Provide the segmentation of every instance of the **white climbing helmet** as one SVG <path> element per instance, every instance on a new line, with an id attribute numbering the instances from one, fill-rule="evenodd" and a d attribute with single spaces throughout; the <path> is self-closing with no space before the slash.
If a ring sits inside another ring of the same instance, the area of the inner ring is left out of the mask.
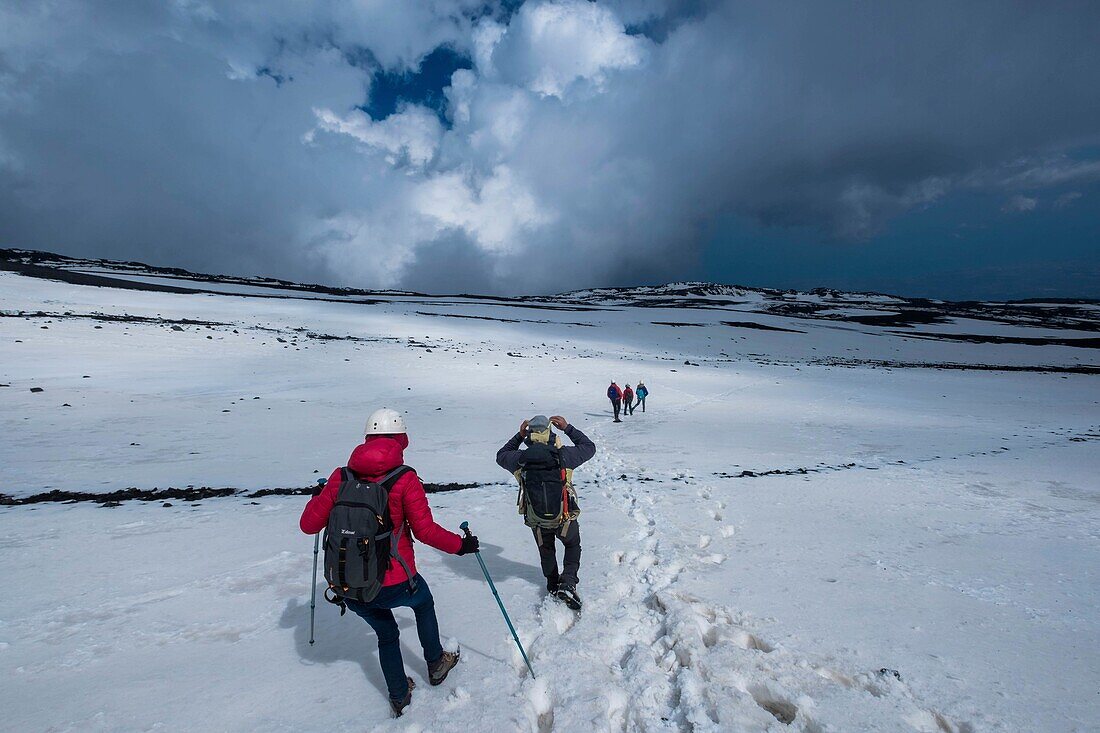
<path id="1" fill-rule="evenodd" d="M 403 434 L 407 432 L 406 425 L 402 416 L 395 410 L 388 408 L 381 408 L 372 413 L 369 417 L 366 424 L 365 435 L 380 435 Z"/>

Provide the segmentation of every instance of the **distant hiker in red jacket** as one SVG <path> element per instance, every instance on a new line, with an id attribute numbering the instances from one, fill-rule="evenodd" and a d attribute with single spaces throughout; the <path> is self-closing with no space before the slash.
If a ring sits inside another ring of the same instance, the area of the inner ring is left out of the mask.
<path id="1" fill-rule="evenodd" d="M 614 381 L 612 381 L 607 391 L 607 397 L 611 400 L 614 416 L 614 422 L 621 422 L 619 415 L 621 407 L 621 402 L 623 395 L 622 391 Z"/>
<path id="2" fill-rule="evenodd" d="M 630 385 L 628 383 L 623 390 L 623 414 L 627 415 L 631 413 L 635 394 Z"/>
<path id="3" fill-rule="evenodd" d="M 413 680 L 405 675 L 399 643 L 399 629 L 391 609 L 404 606 L 414 609 L 419 640 L 427 663 L 430 684 L 439 685 L 458 661 L 460 654 L 442 650 L 433 597 L 426 581 L 416 570 L 412 536 L 445 553 L 460 555 L 479 550 L 475 536 L 462 537 L 443 528 L 434 521 L 422 484 L 414 471 L 403 466 L 403 451 L 409 443 L 404 420 L 398 412 L 383 407 L 368 418 L 364 442 L 353 450 L 347 467 L 334 470 L 323 489 L 319 489 L 306 505 L 300 520 L 301 530 L 309 535 L 325 530 L 347 471 L 351 480 L 378 482 L 385 486 L 390 474 L 399 475 L 389 488 L 388 507 L 400 558 L 391 558 L 382 581 L 382 588 L 372 600 L 363 602 L 344 597 L 342 602 L 371 625 L 378 637 L 379 659 L 387 685 L 391 707 L 395 716 L 400 716 L 411 700 Z"/>

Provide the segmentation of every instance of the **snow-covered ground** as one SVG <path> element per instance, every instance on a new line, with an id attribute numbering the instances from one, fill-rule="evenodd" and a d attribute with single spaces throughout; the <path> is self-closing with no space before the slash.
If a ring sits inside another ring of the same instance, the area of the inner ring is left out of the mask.
<path id="1" fill-rule="evenodd" d="M 1090 731 L 1100 729 L 1100 450 L 1100 389 L 1095 346 L 933 340 L 935 333 L 1066 340 L 1095 338 L 1096 307 L 1050 304 L 1051 320 L 989 318 L 971 309 L 926 325 L 872 325 L 844 319 L 903 308 L 891 298 L 684 288 L 586 292 L 558 299 L 503 300 L 390 295 L 364 305 L 282 289 L 282 297 L 255 297 L 261 285 L 241 283 L 238 295 L 148 292 L 63 283 L 0 271 L 0 493 L 19 500 L 44 491 L 202 486 L 253 489 L 303 486 L 345 461 L 371 408 L 387 404 L 406 411 L 412 442 L 406 457 L 426 481 L 476 483 L 480 487 L 429 495 L 438 522 L 452 528 L 469 519 L 539 677 L 530 680 L 474 560 L 418 547 L 418 563 L 435 594 L 443 634 L 462 647 L 462 663 L 441 687 L 428 687 L 410 615 L 401 616 L 406 667 L 419 684 L 405 718 L 390 720 L 370 627 L 322 602 L 317 609 L 317 645 L 308 645 L 312 541 L 297 530 L 303 496 L 227 497 L 192 502 L 36 503 L 1 507 L 0 729 L 16 731 L 362 731 Z M 582 615 L 546 601 L 533 542 L 514 510 L 515 488 L 492 458 L 522 420 L 537 412 L 563 414 L 597 441 L 598 456 L 576 474 L 583 511 Z M 610 379 L 650 387 L 649 411 L 612 424 L 603 392 Z M 165 275 L 131 268 L 134 280 L 159 283 Z M 988 371 L 985 365 L 1051 371 Z M 809 315 L 780 305 L 819 307 Z"/>

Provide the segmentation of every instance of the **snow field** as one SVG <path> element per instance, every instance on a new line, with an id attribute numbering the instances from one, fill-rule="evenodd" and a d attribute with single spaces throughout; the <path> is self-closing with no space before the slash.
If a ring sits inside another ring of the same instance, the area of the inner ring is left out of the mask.
<path id="1" fill-rule="evenodd" d="M 896 347 L 935 358 L 937 348 L 976 362 L 991 353 L 989 345 L 916 343 L 830 325 L 795 323 L 806 335 L 732 332 L 719 347 L 714 330 L 651 326 L 649 320 L 689 320 L 682 312 L 505 313 L 550 324 L 418 316 L 426 308 L 458 315 L 503 315 L 488 305 L 354 304 L 123 292 L 0 275 L 2 309 L 209 320 L 214 327 L 61 318 L 0 320 L 0 418 L 0 492 L 20 497 L 43 490 L 198 485 L 256 488 L 303 485 L 346 460 L 369 409 L 389 402 L 407 410 L 413 438 L 406 458 L 427 481 L 479 482 L 482 487 L 429 496 L 438 522 L 453 529 L 468 519 L 539 678 L 531 681 L 474 558 L 446 556 L 418 544 L 417 563 L 434 592 L 443 636 L 462 648 L 462 661 L 441 687 L 429 687 L 410 614 L 398 611 L 406 669 L 418 683 L 406 717 L 390 720 L 373 635 L 366 623 L 319 601 L 316 645 L 308 645 L 312 541 L 296 529 L 304 497 L 230 498 L 101 508 L 92 504 L 1 507 L 0 574 L 11 591 L 0 597 L 0 729 L 59 731 L 231 730 L 236 731 L 833 731 L 1088 731 L 1097 729 L 1100 535 L 1098 386 L 1093 376 L 772 365 L 743 357 L 748 352 L 794 361 L 815 348 L 871 356 Z M 496 449 L 533 412 L 562 413 L 592 436 L 600 450 L 576 475 L 582 510 L 581 615 L 546 599 L 533 540 L 514 510 L 515 483 L 492 462 Z M 602 392 L 609 378 L 651 386 L 650 410 L 611 424 Z M 1034 347 L 997 346 L 997 359 L 1034 360 Z M 568 325 L 599 318 L 598 328 Z"/>

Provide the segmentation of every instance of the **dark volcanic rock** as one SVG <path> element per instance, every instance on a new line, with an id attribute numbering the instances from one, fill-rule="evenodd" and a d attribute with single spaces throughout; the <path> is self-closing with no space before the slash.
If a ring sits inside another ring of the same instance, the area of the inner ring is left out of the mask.
<path id="1" fill-rule="evenodd" d="M 919 324 L 932 324 L 945 322 L 946 318 L 940 313 L 922 310 L 903 310 L 895 313 L 887 313 L 880 315 L 862 315 L 844 316 L 839 319 L 872 326 L 909 326 Z"/>
<path id="2" fill-rule="evenodd" d="M 773 326 L 753 322 L 731 321 L 722 321 L 722 324 L 731 327 L 780 332 L 795 333 L 806 333 L 803 331 Z"/>
<path id="3" fill-rule="evenodd" d="M 204 499 L 241 495 L 251 499 L 269 496 L 307 496 L 313 493 L 314 486 L 296 488 L 273 488 L 247 492 L 233 488 L 188 487 L 184 488 L 150 489 L 129 488 L 105 493 L 55 490 L 24 497 L 15 497 L 0 493 L 0 506 L 16 506 L 46 503 L 65 503 L 92 502 L 107 506 L 117 506 L 124 501 L 160 501 L 164 507 L 172 506 L 169 499 L 185 502 L 197 502 Z M 424 483 L 426 493 L 448 492 L 480 487 L 488 484 L 451 482 L 453 483 Z"/>
<path id="4" fill-rule="evenodd" d="M 954 341 L 983 344 L 1008 344 L 1038 346 L 1064 346 L 1095 349 L 1100 348 L 1100 338 L 1090 337 L 1069 338 L 1063 337 L 1025 337 L 970 334 L 940 333 L 923 333 L 891 332 L 910 338 L 918 338 L 932 340 Z"/>
<path id="5" fill-rule="evenodd" d="M 227 488 L 190 487 L 186 488 L 175 488 L 146 490 L 131 488 L 104 493 L 54 490 L 21 498 L 0 494 L 0 505 L 21 505 L 43 503 L 74 502 L 95 502 L 107 505 L 116 506 L 119 502 L 128 500 L 151 501 L 162 501 L 166 499 L 175 499 L 187 501 L 194 501 L 203 498 L 229 496 L 237 493 L 237 489 Z"/>

